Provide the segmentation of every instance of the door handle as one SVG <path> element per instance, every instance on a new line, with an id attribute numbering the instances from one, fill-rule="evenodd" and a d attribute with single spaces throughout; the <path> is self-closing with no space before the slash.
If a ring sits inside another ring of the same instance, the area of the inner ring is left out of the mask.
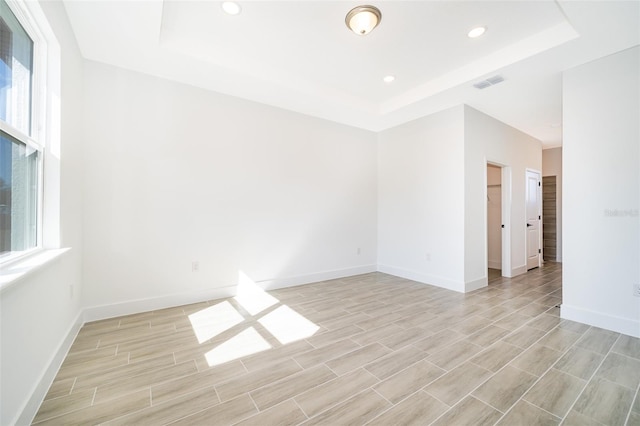
<path id="1" fill-rule="evenodd" d="M 527 226 L 528 227 L 534 226 L 533 225 L 529 223 L 526 224 Z"/>

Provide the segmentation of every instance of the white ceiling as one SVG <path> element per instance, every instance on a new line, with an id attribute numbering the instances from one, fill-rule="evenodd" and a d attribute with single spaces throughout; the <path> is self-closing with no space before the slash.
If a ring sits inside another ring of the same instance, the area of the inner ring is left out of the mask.
<path id="1" fill-rule="evenodd" d="M 372 1 L 384 14 L 380 25 L 367 36 L 358 36 L 348 31 L 343 19 L 351 8 L 370 1 L 239 1 L 243 13 L 230 17 L 221 10 L 220 2 L 172 0 L 63 0 L 83 56 L 90 59 L 374 131 L 379 131 L 464 102 L 543 141 L 545 148 L 562 144 L 561 71 L 640 44 L 640 0 L 632 1 L 422 1 Z M 480 91 L 472 86 L 476 82 L 498 74 L 505 78 L 504 82 Z M 478 39 L 469 39 L 466 32 L 477 26 L 487 26 L 487 32 Z M 387 74 L 397 78 L 389 84 L 382 81 Z"/>

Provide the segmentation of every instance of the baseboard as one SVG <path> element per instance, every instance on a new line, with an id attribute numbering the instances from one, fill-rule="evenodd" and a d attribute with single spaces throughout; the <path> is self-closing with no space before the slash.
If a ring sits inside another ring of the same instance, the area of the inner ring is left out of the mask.
<path id="1" fill-rule="evenodd" d="M 493 269 L 502 269 L 501 261 L 495 261 L 489 260 L 488 263 L 488 268 Z"/>
<path id="2" fill-rule="evenodd" d="M 83 322 L 89 322 L 156 310 L 195 303 L 234 296 L 236 291 L 236 286 L 226 286 L 203 291 L 175 294 L 157 297 L 127 301 L 84 308 Z"/>
<path id="3" fill-rule="evenodd" d="M 336 270 L 327 271 L 305 275 L 286 278 L 278 278 L 269 280 L 265 280 L 256 282 L 259 287 L 265 290 L 284 288 L 312 283 L 348 277 L 369 273 L 377 271 L 377 265 L 363 265 L 360 266 Z"/>
<path id="4" fill-rule="evenodd" d="M 84 308 L 84 322 L 89 322 L 166 308 L 236 296 L 236 284 L 228 286 L 220 287 L 203 291 L 175 294 L 151 298 L 142 299 Z M 321 272 L 293 277 L 272 279 L 255 282 L 258 286 L 266 290 L 282 288 L 362 274 L 376 271 L 376 265 L 365 265 L 356 267 Z"/>
<path id="5" fill-rule="evenodd" d="M 561 306 L 561 318 L 583 323 L 593 326 L 613 331 L 634 337 L 640 338 L 640 321 L 589 310 L 574 306 L 563 304 Z"/>
<path id="6" fill-rule="evenodd" d="M 425 274 L 418 272 L 395 267 L 392 266 L 379 264 L 378 267 L 378 271 L 381 272 L 408 279 L 426 284 L 432 285 L 451 290 L 463 293 L 465 292 L 465 283 L 451 280 L 441 277 L 429 274 Z"/>
<path id="7" fill-rule="evenodd" d="M 52 356 L 50 361 L 44 371 L 21 412 L 12 424 L 20 425 L 25 424 L 31 424 L 37 413 L 66 356 L 83 324 L 82 317 L 82 311 L 80 311 L 56 350 Z"/>
<path id="8" fill-rule="evenodd" d="M 526 264 L 521 266 L 517 267 L 511 269 L 510 274 L 511 275 L 504 275 L 505 277 L 509 277 L 511 278 L 527 273 L 527 268 Z"/>
<path id="9" fill-rule="evenodd" d="M 486 276 L 481 278 L 467 282 L 465 282 L 465 292 L 469 292 L 480 289 L 480 288 L 487 287 L 488 283 L 488 277 Z"/>

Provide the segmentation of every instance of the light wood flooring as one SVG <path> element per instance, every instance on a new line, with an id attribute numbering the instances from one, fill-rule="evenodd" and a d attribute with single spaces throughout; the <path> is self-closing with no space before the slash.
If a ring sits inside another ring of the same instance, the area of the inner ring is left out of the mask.
<path id="1" fill-rule="evenodd" d="M 241 297 L 172 308 L 86 324 L 79 333 L 33 423 L 37 424 L 196 425 L 429 425 L 558 425 L 640 425 L 640 339 L 560 319 L 558 305 L 561 301 L 561 264 L 550 264 L 510 280 L 492 272 L 489 287 L 465 295 L 380 273 L 375 273 L 251 295 L 250 284 Z"/>

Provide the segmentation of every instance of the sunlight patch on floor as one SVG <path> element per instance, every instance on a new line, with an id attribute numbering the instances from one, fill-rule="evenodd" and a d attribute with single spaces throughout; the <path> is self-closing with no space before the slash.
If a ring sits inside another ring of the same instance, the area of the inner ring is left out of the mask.
<path id="1" fill-rule="evenodd" d="M 199 311 L 188 316 L 199 343 L 202 343 L 228 330 L 238 324 L 244 321 L 244 317 L 227 301 L 224 301 L 208 308 Z"/>
<path id="2" fill-rule="evenodd" d="M 207 362 L 210 367 L 270 349 L 272 347 L 253 327 L 249 327 L 235 336 L 225 341 L 215 348 L 205 354 Z"/>
<path id="3" fill-rule="evenodd" d="M 237 294 L 234 298 L 238 303 L 252 315 L 255 315 L 272 306 L 280 302 L 275 298 L 267 293 L 261 288 L 243 272 L 239 271 L 238 277 Z"/>
<path id="4" fill-rule="evenodd" d="M 286 305 L 282 305 L 257 321 L 270 332 L 273 336 L 277 338 L 280 343 L 285 344 L 312 336 L 319 330 L 319 326 L 310 321 Z"/>

